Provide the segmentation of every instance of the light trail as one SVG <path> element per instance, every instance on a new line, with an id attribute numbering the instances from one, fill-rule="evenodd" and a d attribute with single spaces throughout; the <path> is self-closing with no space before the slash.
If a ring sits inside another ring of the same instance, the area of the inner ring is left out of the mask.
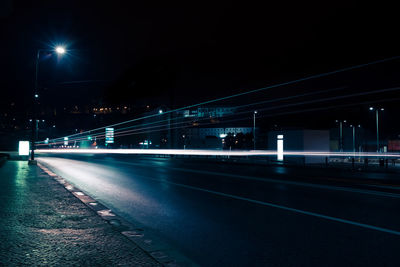
<path id="1" fill-rule="evenodd" d="M 240 93 L 235 94 L 220 98 L 216 99 L 209 100 L 204 102 L 191 105 L 163 112 L 162 114 L 154 114 L 137 118 L 130 120 L 109 125 L 79 133 L 66 136 L 64 137 L 70 137 L 77 136 L 110 127 L 114 127 L 120 125 L 126 124 L 132 122 L 154 117 L 161 116 L 174 112 L 203 105 L 214 103 L 219 101 L 224 100 L 230 99 L 249 94 L 251 94 L 271 89 L 294 84 L 310 80 L 329 76 L 340 73 L 346 72 L 352 70 L 363 68 L 368 66 L 382 63 L 399 59 L 400 56 L 394 56 L 396 57 L 387 58 L 366 63 L 352 66 L 324 73 L 316 74 L 301 78 L 264 87 Z M 62 137 L 54 139 L 55 140 L 62 138 Z"/>
<path id="2" fill-rule="evenodd" d="M 288 100 L 314 95 L 332 92 L 345 89 L 347 87 L 339 87 L 337 88 L 327 89 L 313 92 L 300 94 L 292 96 L 273 99 L 258 102 L 244 105 L 241 105 L 233 107 L 238 109 L 250 106 L 254 106 L 260 104 L 273 103 L 281 101 Z M 158 124 L 169 122 L 177 120 L 185 120 L 187 121 L 172 123 L 175 124 L 181 124 L 193 121 L 194 118 L 176 117 L 174 118 L 169 118 L 163 119 L 153 122 L 138 124 L 117 129 L 115 129 L 115 134 L 124 130 L 135 128 L 140 128 L 131 131 L 137 131 L 156 127 L 163 127 L 161 126 L 167 127 L 169 124 L 159 125 L 144 128 L 143 126 Z M 65 136 L 68 137 L 77 136 L 73 139 L 69 139 L 72 141 L 77 140 L 84 140 L 78 135 L 87 135 L 87 130 L 86 132 L 74 134 L 75 135 Z M 90 130 L 89 134 L 93 136 L 97 132 L 104 129 L 102 127 L 98 129 Z M 56 138 L 49 140 L 54 144 L 57 139 L 61 141 L 56 143 L 62 143 L 64 137 Z M 250 111 L 244 111 L 230 115 L 222 116 L 223 117 L 228 117 L 245 113 L 247 113 Z M 197 120 L 195 122 L 210 119 L 208 118 L 204 118 Z M 35 144 L 39 145 L 44 143 L 44 141 L 40 141 Z M 127 131 L 122 132 L 126 133 Z"/>
<path id="3" fill-rule="evenodd" d="M 346 107 L 358 105 L 370 104 L 400 100 L 400 98 L 391 98 L 387 99 L 372 101 L 361 102 L 348 104 L 331 106 L 319 108 L 314 108 L 297 111 L 284 112 L 278 113 L 267 114 L 259 115 L 258 118 L 263 118 L 268 117 L 288 115 L 292 114 L 305 113 L 315 111 L 325 110 L 337 108 L 342 107 Z M 132 135 L 152 133 L 153 132 L 165 131 L 168 129 L 155 129 L 148 131 L 143 131 L 143 129 L 135 129 L 127 131 L 120 132 L 121 129 L 115 131 L 116 133 L 113 137 L 119 137 Z M 64 143 L 64 141 L 53 142 L 58 139 L 52 139 L 50 144 L 45 144 L 43 140 L 35 144 L 38 146 L 44 146 L 55 145 Z M 68 142 L 78 142 L 87 140 L 87 136 L 82 136 L 75 139 L 69 139 Z M 242 121 L 248 120 L 248 116 L 243 118 L 233 119 L 225 121 L 222 123 Z M 170 130 L 194 127 L 193 125 L 186 125 L 182 126 L 176 127 L 171 127 Z M 95 137 L 100 140 L 105 138 L 105 133 L 96 135 L 92 135 L 93 139 Z M 214 122 L 210 122 L 208 123 L 202 123 L 201 126 L 210 125 L 214 125 L 219 124 Z M 247 114 L 248 112 L 247 110 L 246 112 L 242 112 L 232 115 L 228 115 L 225 117 L 235 116 L 241 114 Z M 164 125 L 159 125 L 157 126 L 149 127 L 147 128 L 164 127 L 168 127 Z M 188 123 L 189 122 L 182 122 L 178 123 L 173 123 L 169 125 Z M 210 119 L 209 118 L 206 118 L 195 121 L 197 122 Z M 264 109 L 259 109 L 259 111 L 268 110 L 271 108 L 266 108 Z"/>
<path id="4" fill-rule="evenodd" d="M 389 88 L 378 90 L 371 91 L 367 92 L 356 93 L 347 95 L 331 97 L 320 99 L 300 102 L 270 107 L 263 108 L 259 108 L 258 111 L 267 111 L 279 109 L 287 107 L 291 107 L 304 105 L 318 103 L 335 100 L 354 97 L 356 96 L 360 96 L 379 93 L 390 92 L 396 91 L 400 90 L 400 87 L 396 87 L 394 88 Z M 140 131 L 143 133 L 148 132 L 153 132 L 151 131 L 144 131 L 144 130 L 170 126 L 173 125 L 186 124 L 190 121 L 184 121 L 182 122 L 178 122 L 170 123 L 159 125 L 148 127 L 142 127 L 142 128 L 123 131 L 121 130 L 137 127 L 137 125 L 123 128 L 115 130 L 114 134 L 119 133 L 121 134 L 126 133 Z M 249 112 L 253 112 L 253 110 L 250 111 L 246 110 L 221 117 L 222 118 L 230 117 L 239 115 L 248 114 Z M 204 118 L 196 121 L 196 122 L 205 120 L 209 120 L 211 118 Z M 243 107 L 241 106 L 237 106 L 233 108 Z M 163 121 L 168 122 L 168 119 Z M 188 127 L 187 125 L 182 127 Z M 356 102 L 352 104 L 357 104 Z M 185 119 L 184 117 L 180 119 Z M 259 103 L 254 103 L 257 104 Z"/>
<path id="5" fill-rule="evenodd" d="M 182 155 L 205 156 L 276 156 L 278 153 L 274 150 L 240 150 L 230 151 L 226 150 L 184 149 L 38 149 L 37 153 L 73 154 L 127 154 L 138 155 L 142 154 L 147 155 Z M 352 152 L 339 152 L 317 151 L 284 151 L 283 156 L 308 156 L 341 157 L 371 157 L 400 158 L 400 153 Z"/>
<path id="6" fill-rule="evenodd" d="M 400 87 L 395 87 L 393 88 L 389 88 L 362 93 L 358 93 L 341 96 L 332 97 L 315 100 L 299 102 L 300 103 L 294 103 L 272 107 L 263 108 L 259 108 L 258 111 L 267 111 L 284 108 L 285 107 L 290 107 L 328 101 L 347 98 L 356 96 L 387 92 L 397 91 L 400 90 Z M 116 129 L 114 136 L 116 137 L 121 136 L 125 136 L 130 135 L 126 133 L 137 134 L 147 133 L 166 130 L 168 129 L 158 129 L 154 130 L 146 131 L 145 130 L 157 128 L 162 128 L 174 125 L 185 124 L 190 123 L 190 120 L 185 120 L 187 121 L 170 123 L 134 129 L 123 131 L 122 130 L 138 127 L 141 125 L 137 125 Z M 311 109 L 307 109 L 304 111 L 287 112 L 281 113 L 264 115 L 258 116 L 259 118 L 264 117 L 268 117 L 280 115 L 304 112 L 334 108 L 340 106 L 336 106 L 332 107 L 328 107 Z M 246 114 L 250 111 L 246 111 L 248 110 L 228 115 L 221 118 L 223 118 Z M 70 142 L 75 141 L 81 141 L 87 138 L 83 136 L 82 137 L 78 137 L 69 140 Z M 55 142 L 55 140 L 59 140 L 62 138 L 51 139 L 52 144 L 56 144 L 63 143 L 63 141 Z M 187 128 L 193 125 L 184 125 L 186 126 L 175 127 L 169 129 L 174 129 Z M 161 120 L 156 122 L 144 124 L 143 125 L 155 124 L 164 122 L 169 120 L 167 120 Z M 379 100 L 374 102 L 354 103 L 350 104 L 351 106 L 361 104 L 368 103 L 380 102 Z M 228 122 L 244 120 L 248 118 L 243 118 L 245 119 L 240 119 L 224 121 L 224 123 Z M 211 119 L 209 118 L 203 118 L 196 121 L 197 122 Z M 46 145 L 43 140 L 36 144 L 39 145 Z M 103 137 L 104 133 L 92 136 L 95 137 Z M 170 120 L 183 119 L 187 118 L 173 118 Z M 205 123 L 204 125 L 215 124 L 219 124 L 217 123 Z"/>

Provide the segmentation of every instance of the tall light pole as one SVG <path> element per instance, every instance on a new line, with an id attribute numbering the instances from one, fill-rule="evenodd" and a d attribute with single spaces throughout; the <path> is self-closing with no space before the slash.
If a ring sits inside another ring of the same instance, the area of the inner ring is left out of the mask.
<path id="1" fill-rule="evenodd" d="M 337 120 L 335 121 L 339 123 L 339 144 L 340 152 L 343 152 L 343 123 L 344 123 L 348 122 L 345 120 L 341 121 L 343 120 Z"/>
<path id="2" fill-rule="evenodd" d="M 256 124 L 255 126 L 256 120 L 256 114 L 258 113 L 257 110 L 253 112 L 253 147 L 254 151 L 256 148 Z"/>
<path id="3" fill-rule="evenodd" d="M 35 152 L 35 142 L 37 138 L 37 127 L 38 129 L 37 120 L 37 102 L 39 98 L 38 87 L 39 62 L 41 52 L 50 52 L 50 53 L 55 51 L 58 54 L 63 54 L 66 52 L 64 47 L 59 46 L 54 49 L 55 50 L 45 49 L 38 49 L 37 51 L 35 63 L 35 79 L 33 97 L 33 114 L 32 127 L 31 148 L 31 158 L 28 163 L 32 165 L 36 165 L 34 150 Z"/>
<path id="4" fill-rule="evenodd" d="M 379 110 L 382 111 L 384 111 L 384 108 L 378 108 L 370 107 L 369 110 L 371 111 L 375 110 L 376 120 L 376 138 L 377 142 L 376 140 L 377 152 L 381 151 L 380 150 L 379 137 Z"/>
<path id="5" fill-rule="evenodd" d="M 352 129 L 353 149 L 354 154 L 356 151 L 355 141 L 355 137 L 356 131 L 355 133 L 356 129 L 355 131 L 356 126 L 355 125 L 350 125 L 350 126 Z M 362 126 L 360 125 L 357 126 L 359 128 Z"/>

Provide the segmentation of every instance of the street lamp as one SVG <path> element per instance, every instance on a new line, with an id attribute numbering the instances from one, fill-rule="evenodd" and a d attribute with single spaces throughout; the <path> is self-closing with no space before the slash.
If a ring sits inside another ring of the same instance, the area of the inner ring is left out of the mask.
<path id="1" fill-rule="evenodd" d="M 32 165 L 36 165 L 35 157 L 34 156 L 35 146 L 35 142 L 37 138 L 37 129 L 38 127 L 37 122 L 38 124 L 37 117 L 37 112 L 36 108 L 38 99 L 39 98 L 38 89 L 38 81 L 39 67 L 39 63 L 41 52 L 55 52 L 60 55 L 65 53 L 66 52 L 65 48 L 61 46 L 57 46 L 54 50 L 46 49 L 38 49 L 37 51 L 35 65 L 35 79 L 33 97 L 33 112 L 32 129 L 31 154 L 31 158 L 28 163 Z"/>
<path id="2" fill-rule="evenodd" d="M 369 110 L 371 111 L 375 110 L 376 118 L 376 133 L 377 143 L 376 141 L 377 147 L 377 151 L 378 153 L 380 149 L 379 144 L 379 111 L 384 111 L 384 108 L 378 108 L 370 107 Z"/>
<path id="3" fill-rule="evenodd" d="M 258 112 L 256 109 L 253 113 L 253 147 L 254 151 L 256 148 L 256 132 L 255 134 L 256 128 L 255 124 L 256 122 L 256 115 Z"/>
<path id="4" fill-rule="evenodd" d="M 64 54 L 66 52 L 65 48 L 61 46 L 57 46 L 55 50 L 58 54 Z"/>

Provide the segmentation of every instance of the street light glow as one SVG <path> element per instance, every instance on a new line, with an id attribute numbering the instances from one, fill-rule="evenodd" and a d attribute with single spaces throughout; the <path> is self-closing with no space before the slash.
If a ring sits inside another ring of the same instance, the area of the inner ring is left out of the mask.
<path id="1" fill-rule="evenodd" d="M 59 54 L 64 54 L 65 52 L 65 48 L 60 46 L 56 47 L 55 51 Z"/>

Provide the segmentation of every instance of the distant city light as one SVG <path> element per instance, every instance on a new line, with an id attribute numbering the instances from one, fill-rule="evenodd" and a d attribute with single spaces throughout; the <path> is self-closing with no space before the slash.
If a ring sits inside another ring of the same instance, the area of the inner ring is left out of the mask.
<path id="1" fill-rule="evenodd" d="M 105 131 L 105 143 L 106 145 L 114 143 L 114 128 L 106 128 Z"/>
<path id="2" fill-rule="evenodd" d="M 159 112 L 159 114 L 162 114 L 163 112 L 164 111 L 160 109 Z"/>
<path id="3" fill-rule="evenodd" d="M 370 107 L 369 110 L 371 110 L 371 111 L 375 109 L 372 107 Z"/>
<path id="4" fill-rule="evenodd" d="M 220 138 L 224 138 L 228 135 L 226 134 L 220 134 L 219 136 Z"/>
<path id="5" fill-rule="evenodd" d="M 139 145 L 151 145 L 152 143 L 152 142 L 148 140 L 144 140 L 143 142 L 139 142 Z"/>
<path id="6" fill-rule="evenodd" d="M 34 97 L 37 98 L 40 96 L 37 94 L 35 94 Z"/>

